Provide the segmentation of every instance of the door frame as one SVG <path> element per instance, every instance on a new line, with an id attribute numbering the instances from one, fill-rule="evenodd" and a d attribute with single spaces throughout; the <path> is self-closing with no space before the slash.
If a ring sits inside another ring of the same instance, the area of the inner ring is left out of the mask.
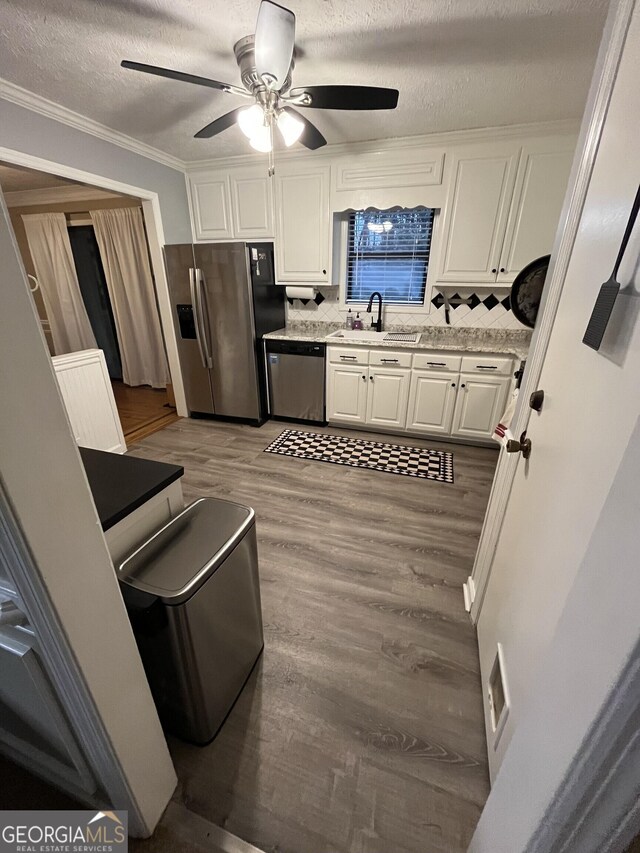
<path id="1" fill-rule="evenodd" d="M 162 251 L 165 241 L 159 197 L 155 192 L 42 158 L 0 146 L 0 160 L 15 165 L 29 168 L 106 190 L 138 198 L 141 200 L 153 277 L 172 384 L 175 397 L 177 414 L 184 417 L 189 415 L 180 366 L 176 334 L 173 322 L 171 302 Z"/>
<path id="2" fill-rule="evenodd" d="M 511 427 L 517 437 L 527 428 L 531 412 L 528 401 L 532 393 L 537 390 L 578 229 L 607 113 L 628 28 L 636 0 L 613 0 L 605 26 L 582 122 L 566 195 L 557 230 L 536 327 L 534 331 Z M 474 625 L 478 622 L 511 492 L 520 454 L 508 454 L 502 447 L 498 461 L 472 572 L 464 586 L 465 606 Z"/>

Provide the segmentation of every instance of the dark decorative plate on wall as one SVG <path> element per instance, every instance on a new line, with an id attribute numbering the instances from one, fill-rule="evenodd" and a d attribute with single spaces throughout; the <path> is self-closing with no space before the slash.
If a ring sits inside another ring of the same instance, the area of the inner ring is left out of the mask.
<path id="1" fill-rule="evenodd" d="M 516 276 L 511 289 L 511 308 L 516 318 L 525 325 L 531 328 L 535 327 L 536 320 L 550 260 L 550 254 L 537 259 L 529 264 Z"/>

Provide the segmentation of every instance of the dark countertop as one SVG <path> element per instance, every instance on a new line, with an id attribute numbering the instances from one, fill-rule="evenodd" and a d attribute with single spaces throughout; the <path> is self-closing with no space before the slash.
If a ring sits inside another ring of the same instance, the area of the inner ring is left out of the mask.
<path id="1" fill-rule="evenodd" d="M 80 453 L 98 512 L 103 531 L 108 530 L 165 488 L 184 475 L 184 467 L 114 453 L 80 447 Z"/>

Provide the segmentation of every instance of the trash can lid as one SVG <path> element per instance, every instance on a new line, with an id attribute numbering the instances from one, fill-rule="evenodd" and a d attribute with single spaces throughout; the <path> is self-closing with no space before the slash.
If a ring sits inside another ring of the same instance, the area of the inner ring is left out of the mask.
<path id="1" fill-rule="evenodd" d="M 136 550 L 119 566 L 118 575 L 120 581 L 135 588 L 158 597 L 168 604 L 179 604 L 190 598 L 224 561 L 254 522 L 254 509 L 228 501 L 210 498 L 201 498 L 190 505 L 162 528 Z"/>

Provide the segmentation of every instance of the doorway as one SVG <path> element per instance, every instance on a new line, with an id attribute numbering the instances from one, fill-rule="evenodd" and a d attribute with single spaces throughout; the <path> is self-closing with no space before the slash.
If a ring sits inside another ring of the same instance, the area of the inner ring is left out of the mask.
<path id="1" fill-rule="evenodd" d="M 72 259 L 82 304 L 97 347 L 103 352 L 112 388 L 114 402 L 127 446 L 178 419 L 171 378 L 166 383 L 132 381 L 123 370 L 122 335 L 105 271 L 91 211 L 136 210 L 144 223 L 141 199 L 130 196 L 102 190 L 95 187 L 66 180 L 39 170 L 0 163 L 0 186 L 4 192 L 18 246 L 27 272 L 30 276 L 33 296 L 51 356 L 61 354 L 56 347 L 24 220 L 25 216 L 52 213 L 64 215 Z M 142 250 L 146 267 L 151 271 L 150 254 L 145 222 Z M 151 308 L 156 325 L 160 328 L 160 316 L 154 287 Z M 166 363 L 166 348 L 161 338 L 162 358 Z M 78 346 L 70 351 L 87 348 Z"/>

